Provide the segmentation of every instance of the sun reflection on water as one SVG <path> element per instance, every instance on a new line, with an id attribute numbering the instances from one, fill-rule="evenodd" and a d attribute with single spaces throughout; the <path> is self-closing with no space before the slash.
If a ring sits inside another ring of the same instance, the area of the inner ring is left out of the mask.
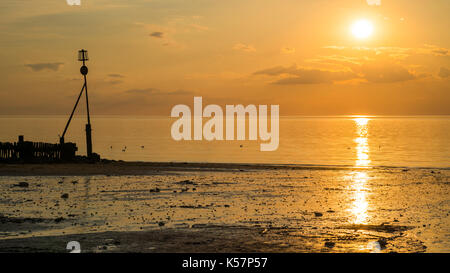
<path id="1" fill-rule="evenodd" d="M 368 210 L 369 204 L 367 200 L 367 195 L 368 191 L 367 184 L 369 178 L 367 172 L 363 171 L 356 171 L 351 173 L 351 181 L 350 188 L 353 192 L 352 201 L 350 205 L 350 211 L 353 217 L 353 224 L 366 224 L 368 219 Z M 356 134 L 354 141 L 356 144 L 356 158 L 355 165 L 358 167 L 368 167 L 371 162 L 369 154 L 370 152 L 368 141 L 369 134 L 368 130 L 369 118 L 360 117 L 352 119 L 354 120 L 356 127 Z"/>
<path id="2" fill-rule="evenodd" d="M 354 192 L 350 210 L 354 217 L 353 223 L 358 224 L 362 224 L 367 223 L 368 214 L 367 213 L 369 205 L 367 198 L 367 186 L 368 176 L 366 172 L 359 171 L 351 173 L 352 177 L 352 182 L 349 188 Z"/>
<path id="3" fill-rule="evenodd" d="M 368 139 L 369 135 L 368 130 L 368 124 L 371 119 L 365 118 L 355 118 L 353 119 L 356 124 L 356 138 L 353 139 L 356 144 L 356 160 L 355 165 L 360 167 L 369 166 L 371 162 L 369 158 L 369 153 L 370 151 L 368 143 Z"/>

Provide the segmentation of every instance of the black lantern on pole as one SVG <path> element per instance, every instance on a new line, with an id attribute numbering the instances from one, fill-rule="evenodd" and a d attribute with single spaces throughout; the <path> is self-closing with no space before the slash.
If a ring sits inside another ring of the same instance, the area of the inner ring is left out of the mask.
<path id="1" fill-rule="evenodd" d="M 79 61 L 83 61 L 83 65 L 85 64 L 84 62 L 88 60 L 89 60 L 88 55 L 88 54 L 87 50 L 81 49 L 83 50 L 79 50 L 78 55 L 78 59 Z"/>
<path id="2" fill-rule="evenodd" d="M 88 71 L 88 69 L 86 65 L 85 64 L 86 61 L 89 60 L 88 56 L 88 52 L 85 50 L 83 49 L 78 52 L 78 60 L 83 62 L 83 64 L 81 68 L 80 69 L 80 73 L 83 75 L 87 75 Z"/>

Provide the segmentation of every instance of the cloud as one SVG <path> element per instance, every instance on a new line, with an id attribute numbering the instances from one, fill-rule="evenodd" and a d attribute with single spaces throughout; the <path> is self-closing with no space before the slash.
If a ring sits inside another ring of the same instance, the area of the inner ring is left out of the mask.
<path id="1" fill-rule="evenodd" d="M 450 50 L 446 48 L 439 47 L 434 45 L 425 45 L 425 47 L 423 50 L 424 52 L 428 52 L 430 54 L 437 56 L 449 56 Z"/>
<path id="2" fill-rule="evenodd" d="M 111 73 L 106 75 L 108 76 L 105 78 L 105 82 L 108 84 L 115 85 L 123 83 L 123 78 L 125 78 L 125 76 L 121 74 L 115 73 Z"/>
<path id="3" fill-rule="evenodd" d="M 323 65 L 338 65 L 346 67 L 352 68 L 365 62 L 372 60 L 366 56 L 362 58 L 349 56 L 337 55 L 327 55 L 325 56 L 319 56 L 313 59 L 309 59 L 305 61 L 309 62 L 316 63 Z"/>
<path id="4" fill-rule="evenodd" d="M 162 46 L 166 47 L 168 46 L 174 48 L 182 49 L 186 47 L 185 41 L 183 36 L 194 34 L 202 33 L 207 31 L 210 29 L 206 26 L 200 24 L 201 18 L 200 16 L 171 16 L 169 19 L 159 24 L 152 24 L 141 22 L 134 22 L 134 25 L 139 27 L 145 29 L 146 33 L 150 38 L 154 38 L 155 42 L 157 40 Z"/>
<path id="5" fill-rule="evenodd" d="M 387 61 L 375 61 L 371 60 L 359 64 L 345 60 L 340 61 L 333 58 L 342 65 L 340 69 L 309 68 L 299 67 L 295 65 L 288 67 L 279 66 L 266 69 L 255 72 L 254 75 L 263 75 L 275 78 L 274 84 L 290 85 L 299 84 L 332 84 L 337 82 L 350 81 L 374 83 L 391 83 L 409 81 L 429 76 L 429 74 L 423 73 L 419 74 L 403 65 Z M 445 76 L 448 71 L 441 69 Z"/>
<path id="6" fill-rule="evenodd" d="M 241 44 L 243 43 L 238 43 L 234 45 L 233 48 L 235 50 L 247 52 L 253 52 L 257 50 L 251 45 Z"/>
<path id="7" fill-rule="evenodd" d="M 149 35 L 152 37 L 157 38 L 162 38 L 164 37 L 164 33 L 159 31 L 155 31 L 157 32 L 153 32 Z"/>
<path id="8" fill-rule="evenodd" d="M 153 88 L 146 88 L 144 89 L 130 89 L 125 91 L 125 93 L 138 94 L 153 94 L 159 92 L 159 89 Z"/>
<path id="9" fill-rule="evenodd" d="M 208 31 L 209 29 L 209 27 L 194 23 L 190 24 L 187 25 L 187 26 L 197 31 Z"/>
<path id="10" fill-rule="evenodd" d="M 433 53 L 440 56 L 447 56 L 449 52 L 447 49 L 436 49 L 431 51 L 433 52 Z"/>
<path id="11" fill-rule="evenodd" d="M 124 81 L 118 80 L 110 80 L 112 81 L 107 81 L 108 84 L 114 85 L 122 83 Z"/>
<path id="12" fill-rule="evenodd" d="M 261 75 L 278 76 L 284 74 L 295 74 L 296 69 L 297 69 L 296 65 L 292 65 L 294 66 L 288 67 L 278 66 L 262 70 L 254 72 L 255 75 Z"/>
<path id="13" fill-rule="evenodd" d="M 163 46 L 168 46 L 179 47 L 179 42 L 175 41 L 173 37 L 177 33 L 177 29 L 174 27 L 155 24 L 149 24 L 140 22 L 136 22 L 133 24 L 139 27 L 139 28 L 143 28 L 147 34 L 146 35 Z"/>
<path id="14" fill-rule="evenodd" d="M 363 64 L 360 69 L 363 76 L 368 82 L 375 83 L 390 83 L 407 81 L 416 79 L 425 75 L 417 75 L 407 69 L 399 64 L 375 62 L 376 63 L 371 63 Z"/>
<path id="15" fill-rule="evenodd" d="M 369 56 L 373 58 L 375 57 L 379 58 L 382 57 L 386 57 L 398 59 L 404 59 L 414 54 L 418 54 L 419 50 L 424 54 L 429 54 L 429 50 L 423 48 L 419 49 L 396 47 L 362 47 L 360 46 L 356 47 L 334 46 L 327 46 L 323 49 L 328 49 L 341 52 L 342 54 L 351 55 L 355 55 L 362 56 L 367 59 Z"/>
<path id="16" fill-rule="evenodd" d="M 64 63 L 56 62 L 54 63 L 41 63 L 29 64 L 25 64 L 25 66 L 31 68 L 33 72 L 34 71 L 40 71 L 45 70 L 58 71 L 59 69 L 63 64 Z"/>
<path id="17" fill-rule="evenodd" d="M 425 44 L 421 47 L 414 48 L 396 47 L 357 47 L 335 46 L 326 46 L 322 48 L 326 49 L 330 49 L 339 51 L 347 53 L 370 53 L 378 55 L 384 55 L 389 57 L 393 57 L 399 59 L 403 59 L 410 56 L 415 55 L 422 55 L 445 56 L 450 56 L 450 49 L 441 47 L 434 45 Z"/>
<path id="18" fill-rule="evenodd" d="M 450 76 L 450 70 L 444 67 L 441 67 L 438 75 L 440 76 L 438 77 L 445 78 L 446 78 Z"/>
<path id="19" fill-rule="evenodd" d="M 296 49 L 295 48 L 285 47 L 281 49 L 281 52 L 284 54 L 291 54 L 295 53 Z"/>
<path id="20" fill-rule="evenodd" d="M 181 90 L 181 89 L 173 91 L 163 91 L 159 89 L 155 88 L 145 88 L 141 89 L 130 89 L 125 91 L 125 93 L 131 94 L 144 95 L 183 95 L 192 94 L 192 92 L 185 90 Z"/>
<path id="21" fill-rule="evenodd" d="M 320 56 L 307 61 L 323 67 L 335 69 L 349 69 L 359 75 L 368 82 L 375 83 L 390 83 L 414 80 L 431 76 L 435 71 L 429 64 L 432 62 L 439 62 L 443 67 L 450 55 L 450 49 L 433 45 L 425 44 L 420 47 L 361 47 L 327 46 L 325 49 L 334 51 L 332 55 Z M 445 66 L 442 75 L 446 75 Z M 440 79 L 444 77 L 439 75 Z"/>
<path id="22" fill-rule="evenodd" d="M 373 5 L 378 6 L 382 5 L 381 4 L 381 0 L 366 0 L 368 5 L 373 6 Z"/>
<path id="23" fill-rule="evenodd" d="M 253 74 L 258 75 L 276 76 L 280 78 L 272 83 L 277 84 L 286 85 L 305 84 L 310 84 L 333 83 L 339 81 L 349 80 L 358 78 L 357 74 L 351 71 L 336 71 L 316 69 L 304 68 L 298 67 L 295 65 L 288 67 L 284 67 L 280 66 L 258 71 Z"/>
<path id="24" fill-rule="evenodd" d="M 120 74 L 114 73 L 110 73 L 112 74 L 108 74 L 108 77 L 115 78 L 124 78 L 125 76 Z"/>

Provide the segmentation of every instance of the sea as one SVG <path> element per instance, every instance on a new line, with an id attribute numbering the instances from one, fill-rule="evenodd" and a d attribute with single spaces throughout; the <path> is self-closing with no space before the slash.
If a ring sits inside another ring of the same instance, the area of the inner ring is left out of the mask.
<path id="1" fill-rule="evenodd" d="M 279 145 L 276 151 L 261 151 L 260 144 L 268 141 L 256 140 L 233 141 L 217 140 L 209 141 L 205 140 L 177 141 L 171 137 L 171 127 L 176 118 L 156 116 L 99 116 L 91 116 L 93 149 L 101 158 L 129 161 L 246 163 L 317 165 L 322 166 L 339 166 L 372 167 L 380 166 L 395 167 L 450 168 L 450 116 L 284 116 L 279 118 Z M 23 135 L 26 141 L 57 143 L 69 117 L 62 116 L 0 116 L 0 142 L 16 142 L 19 135 Z M 70 125 L 65 137 L 66 142 L 75 142 L 78 147 L 78 155 L 86 155 L 85 125 L 86 116 L 75 116 Z"/>

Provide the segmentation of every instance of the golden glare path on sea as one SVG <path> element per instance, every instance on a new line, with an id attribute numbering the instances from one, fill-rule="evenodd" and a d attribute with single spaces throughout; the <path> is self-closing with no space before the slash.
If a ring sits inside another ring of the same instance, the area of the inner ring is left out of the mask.
<path id="1" fill-rule="evenodd" d="M 368 219 L 368 212 L 369 204 L 367 200 L 368 188 L 367 189 L 368 176 L 367 172 L 363 170 L 359 171 L 354 171 L 350 173 L 352 183 L 349 185 L 350 189 L 354 192 L 351 205 L 350 206 L 350 211 L 352 215 L 352 220 L 353 224 L 366 224 Z M 368 167 L 371 162 L 369 154 L 370 152 L 368 141 L 369 134 L 368 130 L 369 118 L 362 117 L 358 117 L 353 119 L 356 125 L 356 129 L 354 141 L 356 144 L 356 156 L 355 167 Z"/>

